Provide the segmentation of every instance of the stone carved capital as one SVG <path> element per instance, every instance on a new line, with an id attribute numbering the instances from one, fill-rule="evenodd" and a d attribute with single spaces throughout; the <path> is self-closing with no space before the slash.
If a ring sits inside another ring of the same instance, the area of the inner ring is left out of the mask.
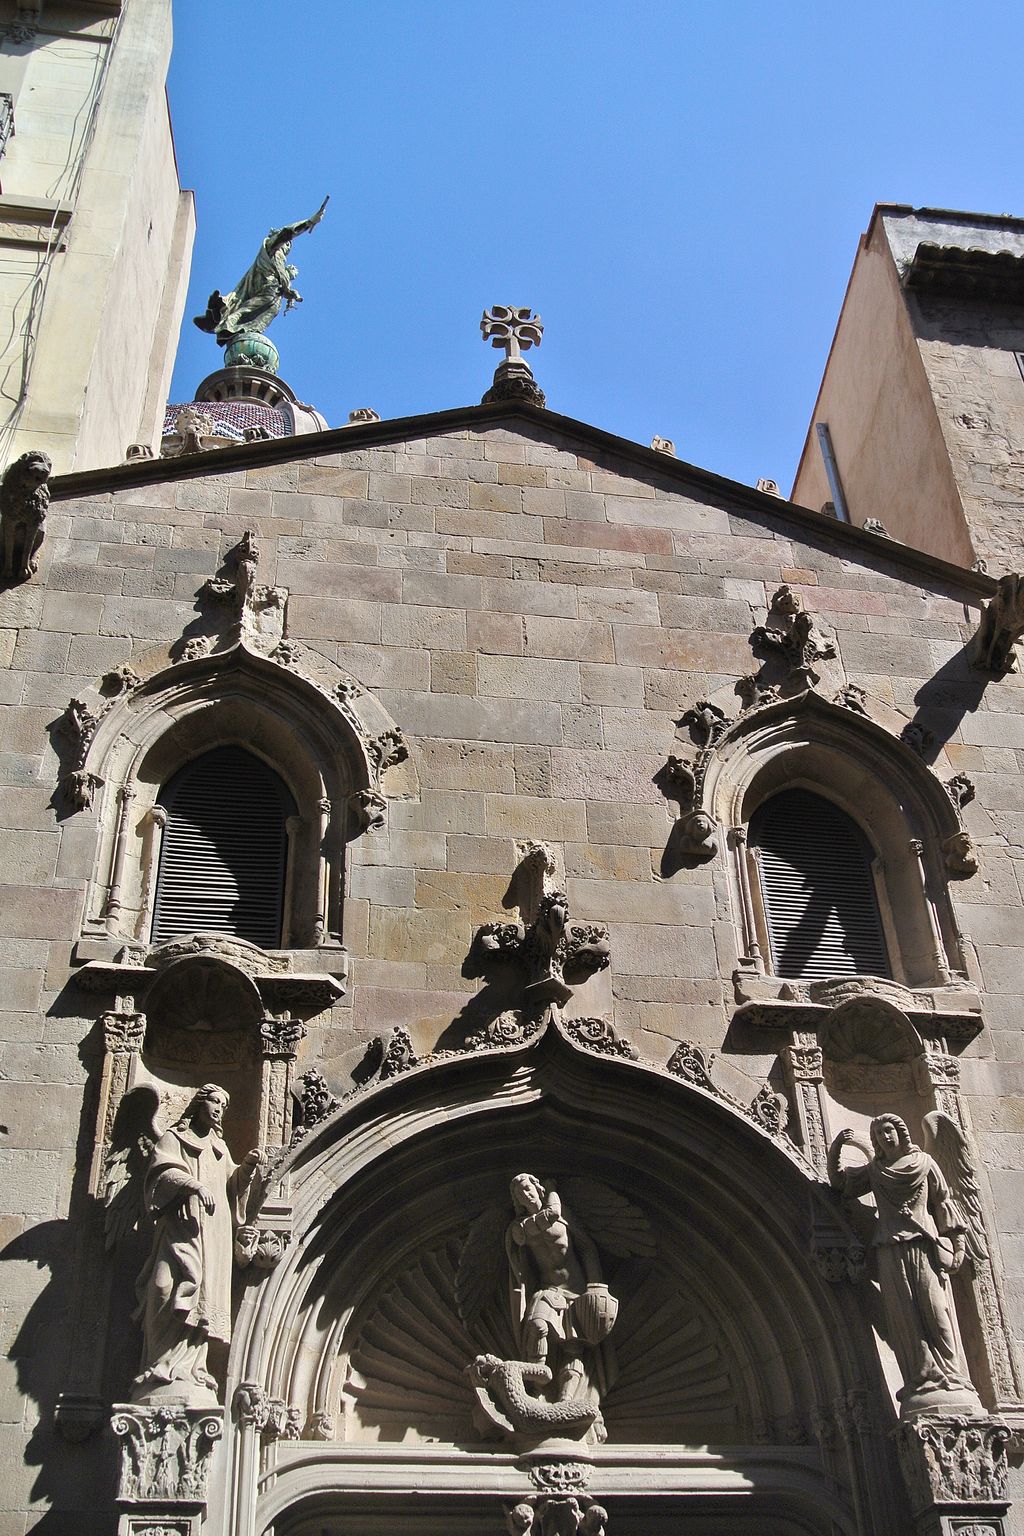
<path id="1" fill-rule="evenodd" d="M 1007 1424 L 993 1418 L 928 1416 L 901 1422 L 895 1432 L 900 1462 L 915 1513 L 935 1505 L 1004 1504 L 1006 1500 L 1007 1446 L 1012 1434 Z"/>
<path id="2" fill-rule="evenodd" d="M 298 1020 L 285 1016 L 278 1017 L 269 1016 L 260 1021 L 260 1047 L 262 1055 L 267 1058 L 294 1059 L 300 1044 L 306 1033 L 305 1026 Z"/>
<path id="3" fill-rule="evenodd" d="M 206 1502 L 210 1467 L 215 1446 L 223 1432 L 223 1411 L 218 1409 L 192 1409 L 176 1406 L 146 1408 L 132 1405 L 116 1405 L 111 1420 L 111 1430 L 122 1441 L 117 1500 L 132 1504 L 159 1502 L 201 1506 Z"/>
<path id="4" fill-rule="evenodd" d="M 101 1024 L 105 1051 L 111 1054 L 120 1053 L 134 1053 L 142 1050 L 144 1042 L 146 1026 L 146 1017 L 144 1013 L 110 1011 L 101 1016 Z"/>

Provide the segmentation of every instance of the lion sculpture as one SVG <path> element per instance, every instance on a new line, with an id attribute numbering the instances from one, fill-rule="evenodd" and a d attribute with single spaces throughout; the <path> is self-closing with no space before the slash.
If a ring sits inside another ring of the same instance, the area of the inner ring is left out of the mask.
<path id="1" fill-rule="evenodd" d="M 22 455 L 8 467 L 0 484 L 0 574 L 9 582 L 24 582 L 37 572 L 38 553 L 43 541 L 43 528 L 50 497 L 47 481 L 52 471 L 51 459 L 43 451 L 31 450 Z"/>

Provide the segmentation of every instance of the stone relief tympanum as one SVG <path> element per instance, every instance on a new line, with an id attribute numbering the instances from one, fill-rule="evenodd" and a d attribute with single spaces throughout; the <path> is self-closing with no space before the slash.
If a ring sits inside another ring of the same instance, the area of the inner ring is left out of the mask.
<path id="1" fill-rule="evenodd" d="M 605 1346 L 615 1324 L 619 1303 L 603 1279 L 598 1243 L 617 1255 L 653 1254 L 654 1248 L 647 1220 L 628 1200 L 594 1180 L 574 1180 L 572 1214 L 554 1189 L 527 1172 L 510 1181 L 513 1218 L 505 1224 L 504 1245 L 511 1326 L 519 1358 L 506 1361 L 491 1353 L 478 1355 L 468 1369 L 482 1420 L 508 1434 L 604 1440 L 605 1433 L 600 1404 L 614 1377 L 614 1363 Z M 465 1321 L 473 1320 L 487 1300 L 488 1251 L 499 1239 L 494 1211 L 488 1211 L 473 1226 L 464 1250 L 457 1286 L 460 1310 Z"/>

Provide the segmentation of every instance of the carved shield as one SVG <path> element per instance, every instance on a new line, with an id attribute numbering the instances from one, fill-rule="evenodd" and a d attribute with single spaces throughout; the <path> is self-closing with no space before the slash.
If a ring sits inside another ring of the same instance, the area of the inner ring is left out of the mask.
<path id="1" fill-rule="evenodd" d="M 599 1345 L 608 1337 L 616 1321 L 619 1303 L 603 1283 L 588 1284 L 587 1290 L 572 1303 L 572 1316 L 576 1333 L 583 1342 L 592 1347 Z"/>

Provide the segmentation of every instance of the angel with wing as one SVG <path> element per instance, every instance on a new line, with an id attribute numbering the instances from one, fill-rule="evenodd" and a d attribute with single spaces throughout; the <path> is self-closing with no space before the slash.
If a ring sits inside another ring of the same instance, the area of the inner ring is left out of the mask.
<path id="1" fill-rule="evenodd" d="M 230 1097 L 218 1084 L 207 1084 L 196 1091 L 180 1118 L 160 1136 L 154 1124 L 155 1092 L 143 1089 L 126 1096 L 115 1124 L 105 1186 L 108 1248 L 136 1227 L 153 1226 L 150 1254 L 137 1282 L 138 1307 L 134 1315 L 143 1325 L 142 1367 L 131 1388 L 131 1401 L 143 1405 L 170 1403 L 202 1408 L 217 1404 L 217 1384 L 206 1363 L 210 1343 L 229 1343 L 231 1330 L 231 1278 L 235 1228 L 244 1221 L 247 1188 L 262 1163 L 262 1153 L 254 1150 L 236 1167 L 223 1138 L 223 1119 Z"/>
<path id="2" fill-rule="evenodd" d="M 476 1379 L 504 1398 L 504 1407 L 516 1428 L 577 1422 L 599 1439 L 605 1438 L 600 1413 L 601 1398 L 613 1383 L 614 1364 L 608 1340 L 617 1318 L 618 1302 L 603 1279 L 599 1247 L 615 1256 L 654 1255 L 655 1246 L 647 1219 L 630 1202 L 597 1180 L 576 1179 L 566 1186 L 570 1204 L 533 1174 L 522 1173 L 510 1181 L 513 1220 L 502 1219 L 511 1330 L 517 1357 L 514 1362 L 481 1355 L 475 1364 Z M 493 1255 L 502 1236 L 493 1212 L 485 1212 L 469 1234 L 460 1266 L 457 1293 L 463 1318 L 470 1326 L 478 1319 L 494 1286 Z"/>
<path id="3" fill-rule="evenodd" d="M 287 311 L 302 300 L 293 285 L 299 269 L 285 261 L 295 238 L 315 228 L 323 216 L 329 199 L 325 198 L 317 212 L 309 218 L 270 230 L 261 245 L 255 261 L 239 281 L 235 289 L 224 295 L 216 289 L 209 297 L 206 313 L 193 319 L 198 328 L 214 334 L 219 345 L 226 346 L 242 335 L 263 333 L 278 314 L 284 302 Z"/>
<path id="4" fill-rule="evenodd" d="M 963 1363 L 955 1324 L 949 1277 L 961 1268 L 969 1251 L 973 1259 L 985 1253 L 976 1184 L 961 1132 L 949 1116 L 937 1111 L 924 1117 L 925 1136 L 944 1161 L 954 1185 L 952 1190 L 937 1159 L 912 1142 L 905 1120 L 894 1114 L 882 1114 L 870 1123 L 871 1148 L 864 1147 L 849 1128 L 839 1133 L 829 1150 L 829 1180 L 846 1198 L 873 1194 L 877 1213 L 873 1240 L 889 1340 L 904 1382 L 898 1395 L 903 1419 L 925 1411 L 984 1412 Z M 859 1145 L 871 1158 L 865 1165 L 844 1169 L 840 1162 L 843 1147 Z"/>

